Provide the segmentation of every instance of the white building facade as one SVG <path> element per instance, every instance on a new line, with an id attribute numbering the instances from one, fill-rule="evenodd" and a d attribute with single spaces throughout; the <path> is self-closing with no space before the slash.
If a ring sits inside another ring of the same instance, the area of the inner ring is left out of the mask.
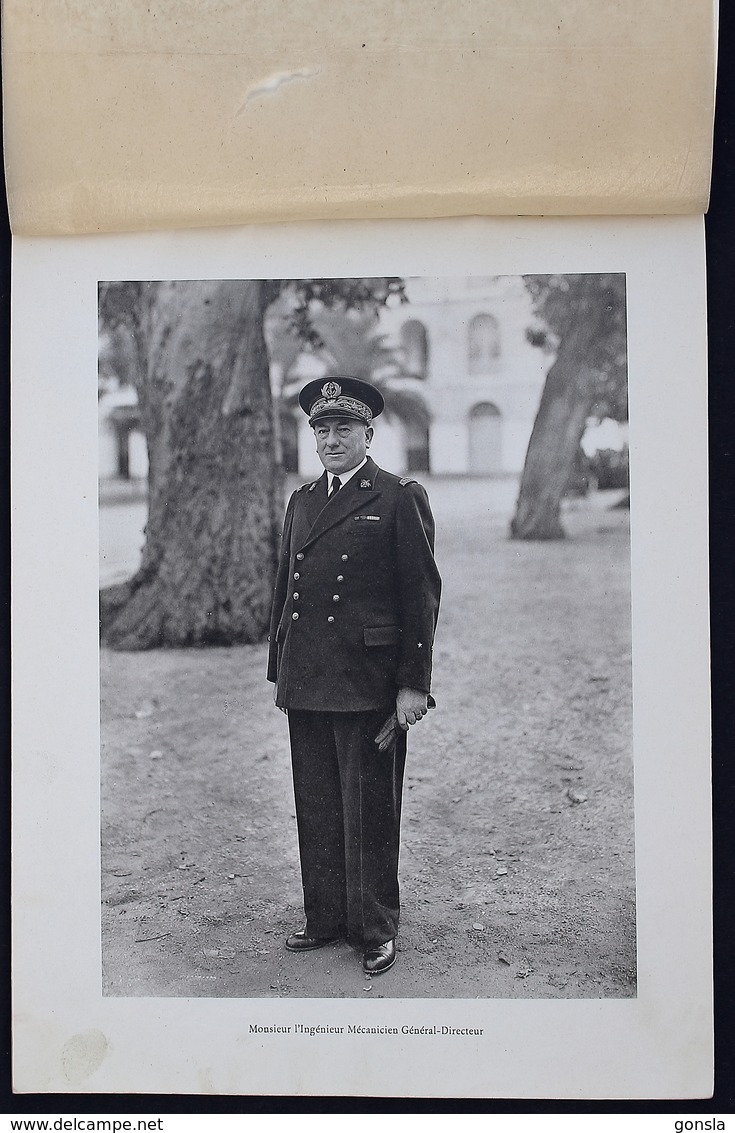
<path id="1" fill-rule="evenodd" d="M 450 277 L 442 279 L 411 278 L 405 283 L 409 303 L 381 313 L 380 329 L 410 354 L 409 369 L 424 361 L 424 387 L 432 418 L 428 437 L 429 471 L 438 474 L 490 475 L 517 474 L 522 470 L 528 443 L 550 359 L 527 341 L 527 329 L 534 323 L 530 299 L 520 277 Z"/>
<path id="2" fill-rule="evenodd" d="M 386 344 L 399 351 L 405 369 L 418 381 L 431 415 L 429 430 L 385 416 L 377 421 L 372 453 L 377 461 L 394 472 L 427 471 L 437 475 L 517 476 L 521 471 L 545 379 L 552 359 L 528 341 L 527 332 L 534 322 L 530 298 L 520 277 L 448 277 L 444 278 L 407 278 L 405 290 L 409 303 L 381 309 L 377 332 L 386 336 Z M 315 454 L 313 434 L 302 416 L 299 425 L 299 471 L 306 476 L 317 475 L 321 467 Z M 319 376 L 319 362 L 313 358 L 310 377 Z"/>

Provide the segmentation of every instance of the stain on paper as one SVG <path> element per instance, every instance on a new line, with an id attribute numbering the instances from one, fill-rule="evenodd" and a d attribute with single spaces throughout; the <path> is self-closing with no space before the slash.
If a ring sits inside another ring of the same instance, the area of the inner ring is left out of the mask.
<path id="1" fill-rule="evenodd" d="M 274 94 L 284 86 L 300 80 L 305 80 L 316 77 L 319 73 L 318 69 L 303 68 L 299 70 L 286 72 L 276 72 L 256 85 L 249 88 L 244 102 L 237 113 L 242 113 L 248 103 L 255 99 Z"/>
<path id="2" fill-rule="evenodd" d="M 109 1044 L 105 1035 L 96 1028 L 88 1031 L 75 1034 L 64 1044 L 61 1054 L 61 1059 L 64 1076 L 69 1083 L 73 1085 L 81 1082 L 88 1078 L 98 1070 L 107 1054 L 109 1049 Z"/>

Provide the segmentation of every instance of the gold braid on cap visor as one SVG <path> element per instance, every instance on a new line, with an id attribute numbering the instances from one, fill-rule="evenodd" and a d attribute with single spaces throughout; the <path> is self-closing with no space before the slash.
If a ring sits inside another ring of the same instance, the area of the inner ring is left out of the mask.
<path id="1" fill-rule="evenodd" d="M 344 396 L 334 398 L 322 398 L 313 403 L 310 410 L 310 417 L 313 418 L 315 414 L 319 413 L 326 409 L 333 410 L 336 414 L 341 409 L 346 410 L 350 410 L 357 413 L 368 423 L 372 422 L 373 414 L 369 407 L 364 403 L 356 399 Z"/>

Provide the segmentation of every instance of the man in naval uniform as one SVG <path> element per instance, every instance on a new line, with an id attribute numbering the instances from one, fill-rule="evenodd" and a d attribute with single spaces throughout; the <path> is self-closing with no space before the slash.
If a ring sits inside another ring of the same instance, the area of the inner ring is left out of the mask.
<path id="1" fill-rule="evenodd" d="M 306 925 L 286 938 L 286 947 L 293 951 L 309 951 L 343 937 L 363 952 L 363 970 L 375 976 L 395 963 L 399 908 L 398 867 L 401 799 L 408 727 L 421 719 L 433 702 L 430 693 L 432 648 L 442 583 L 434 559 L 434 523 L 425 489 L 415 481 L 384 472 L 367 455 L 373 436 L 372 420 L 385 408 L 381 393 L 370 384 L 347 376 L 309 382 L 298 397 L 315 433 L 317 451 L 325 471 L 319 479 L 294 491 L 287 508 L 271 620 L 268 679 L 276 684 L 275 704 L 288 714 Z"/>

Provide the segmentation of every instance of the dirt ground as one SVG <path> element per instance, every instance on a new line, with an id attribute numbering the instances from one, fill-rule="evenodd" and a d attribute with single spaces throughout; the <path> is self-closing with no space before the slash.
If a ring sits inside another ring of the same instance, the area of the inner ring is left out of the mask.
<path id="1" fill-rule="evenodd" d="M 626 997 L 636 995 L 628 512 L 610 509 L 616 494 L 604 493 L 566 505 L 567 541 L 551 544 L 521 544 L 507 540 L 507 504 L 478 482 L 427 480 L 438 529 L 437 555 L 445 587 L 435 654 L 435 694 L 439 707 L 410 731 L 401 856 L 402 911 L 398 964 L 373 980 L 363 975 L 359 955 L 342 942 L 302 956 L 285 951 L 283 937 L 303 921 L 286 720 L 274 707 L 264 678 L 266 647 L 102 655 L 103 974 L 105 994 L 114 996 L 576 998 Z"/>

